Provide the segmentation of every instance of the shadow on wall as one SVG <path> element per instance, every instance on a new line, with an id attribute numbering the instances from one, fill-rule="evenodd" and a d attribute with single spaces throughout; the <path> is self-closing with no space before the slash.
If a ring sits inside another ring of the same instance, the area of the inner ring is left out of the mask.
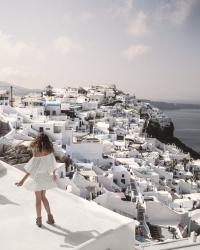
<path id="1" fill-rule="evenodd" d="M 0 205 L 5 205 L 10 204 L 19 206 L 19 204 L 14 202 L 10 200 L 4 196 L 0 194 Z M 7 169 L 1 165 L 1 162 L 0 165 L 0 178 L 5 176 L 7 173 Z"/>
<path id="2" fill-rule="evenodd" d="M 19 206 L 19 204 L 14 202 L 10 200 L 6 197 L 0 194 L 0 205 L 5 205 L 9 204 Z"/>
<path id="3" fill-rule="evenodd" d="M 66 243 L 59 246 L 63 247 L 72 247 L 77 246 L 86 242 L 93 238 L 97 237 L 99 234 L 99 232 L 95 230 L 85 231 L 80 231 L 72 232 L 58 225 L 52 225 L 53 229 L 47 228 L 49 227 L 43 226 L 42 228 L 47 230 L 51 232 L 64 237 L 64 243 Z"/>
<path id="4" fill-rule="evenodd" d="M 3 167 L 0 165 L 0 178 L 6 175 L 7 173 L 7 169 Z"/>

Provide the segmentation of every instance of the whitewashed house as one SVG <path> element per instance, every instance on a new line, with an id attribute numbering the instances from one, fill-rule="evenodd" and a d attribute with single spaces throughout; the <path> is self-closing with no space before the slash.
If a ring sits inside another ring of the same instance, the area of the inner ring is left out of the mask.
<path id="1" fill-rule="evenodd" d="M 120 187 L 124 188 L 130 185 L 130 174 L 127 170 L 123 165 L 114 165 L 113 167 L 112 165 L 111 171 L 113 174 L 113 181 Z"/>
<path id="2" fill-rule="evenodd" d="M 60 101 L 54 100 L 48 100 L 50 101 L 46 101 L 45 106 L 45 115 L 48 115 L 46 116 L 50 115 L 54 116 L 62 114 L 61 113 L 61 105 Z"/>

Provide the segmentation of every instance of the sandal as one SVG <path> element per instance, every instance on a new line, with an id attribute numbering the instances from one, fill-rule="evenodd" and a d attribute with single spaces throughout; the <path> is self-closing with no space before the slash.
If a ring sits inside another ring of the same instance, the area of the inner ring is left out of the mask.
<path id="1" fill-rule="evenodd" d="M 36 217 L 36 225 L 39 227 L 43 226 L 42 225 L 42 217 L 38 217 L 37 219 Z"/>
<path id="2" fill-rule="evenodd" d="M 48 214 L 48 220 L 46 222 L 49 224 L 54 224 L 55 222 L 52 214 Z"/>

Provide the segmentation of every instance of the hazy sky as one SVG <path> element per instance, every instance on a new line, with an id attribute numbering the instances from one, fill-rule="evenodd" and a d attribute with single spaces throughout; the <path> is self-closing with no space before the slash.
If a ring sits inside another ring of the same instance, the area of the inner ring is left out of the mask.
<path id="1" fill-rule="evenodd" d="M 120 89 L 136 94 L 137 97 L 157 100 L 200 101 L 200 0 L 0 0 L 0 80 L 14 83 L 22 86 L 42 88 L 48 84 L 51 84 L 58 87 L 97 84 L 115 83 Z"/>

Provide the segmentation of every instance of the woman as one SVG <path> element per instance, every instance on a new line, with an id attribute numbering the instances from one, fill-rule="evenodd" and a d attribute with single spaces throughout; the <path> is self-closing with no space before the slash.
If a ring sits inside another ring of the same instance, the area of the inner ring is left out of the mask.
<path id="1" fill-rule="evenodd" d="M 55 171 L 56 165 L 56 161 L 53 152 L 53 146 L 47 135 L 42 133 L 32 142 L 30 146 L 33 152 L 33 156 L 25 166 L 24 168 L 26 172 L 25 176 L 21 180 L 15 184 L 18 186 L 24 185 L 27 189 L 35 192 L 36 200 L 36 212 L 37 216 L 36 223 L 40 228 L 42 226 L 41 207 L 42 202 L 47 213 L 48 218 L 47 223 L 50 224 L 54 224 L 55 222 L 52 214 L 50 208 L 49 203 L 45 195 L 47 189 L 53 188 L 57 186 L 55 182 L 56 178 Z M 30 175 L 31 178 L 24 184 L 25 181 Z M 49 173 L 53 173 L 53 177 L 51 174 Z"/>

